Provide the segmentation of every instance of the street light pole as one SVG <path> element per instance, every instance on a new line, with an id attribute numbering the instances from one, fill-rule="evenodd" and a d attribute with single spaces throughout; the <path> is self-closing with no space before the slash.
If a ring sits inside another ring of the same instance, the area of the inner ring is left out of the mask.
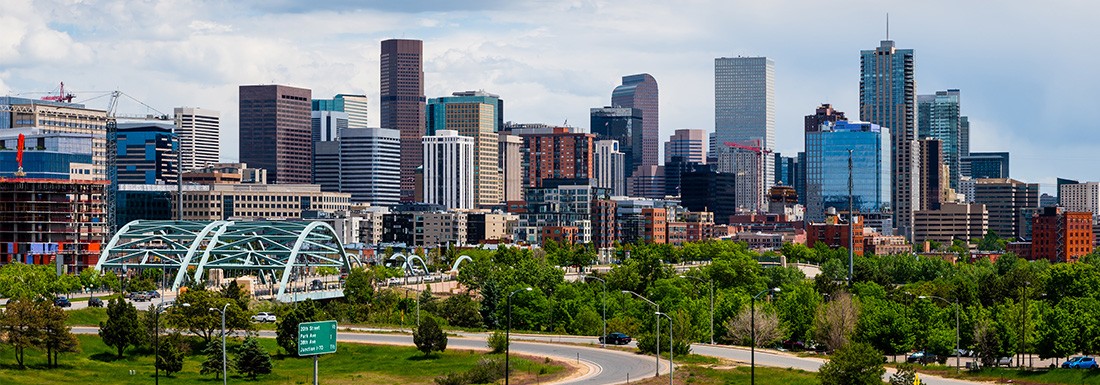
<path id="1" fill-rule="evenodd" d="M 513 291 L 507 296 L 507 304 L 508 316 L 506 334 L 506 348 L 505 381 L 505 385 L 509 385 L 510 369 L 509 363 L 510 347 L 510 339 L 511 317 L 511 297 L 515 294 L 521 291 L 532 291 L 531 287 L 524 288 Z"/>
<path id="2" fill-rule="evenodd" d="M 227 373 L 226 334 L 225 329 L 226 317 L 226 313 L 229 303 L 226 303 L 222 309 L 213 308 L 209 308 L 209 311 L 219 311 L 221 314 L 221 337 L 222 347 L 223 385 L 227 384 Z"/>
<path id="3" fill-rule="evenodd" d="M 606 328 L 607 323 L 606 318 L 606 307 L 607 285 L 606 281 L 600 278 L 591 275 L 582 276 L 586 279 L 594 279 L 600 281 L 603 285 L 602 307 L 603 312 L 602 317 L 602 334 L 600 339 L 601 347 L 606 347 L 606 341 L 607 337 Z"/>
<path id="4" fill-rule="evenodd" d="M 416 324 L 418 328 L 420 324 L 420 302 L 419 298 L 422 291 L 418 289 L 410 288 L 406 287 L 406 290 L 415 292 L 419 295 L 416 296 Z"/>
<path id="5" fill-rule="evenodd" d="M 954 302 L 955 307 L 956 329 L 956 347 L 955 351 L 956 359 L 956 369 L 958 373 L 961 370 L 960 367 L 960 326 L 959 319 L 960 305 L 957 299 Z M 922 295 L 917 298 L 924 299 L 936 299 L 944 301 L 945 303 L 952 304 L 952 302 L 944 298 L 936 296 L 928 295 Z"/>
<path id="6" fill-rule="evenodd" d="M 781 289 L 777 287 L 771 289 L 765 290 L 752 297 L 750 312 L 751 331 L 750 358 L 750 369 L 751 385 L 755 385 L 755 349 L 756 341 L 755 318 L 755 300 L 765 293 L 773 292 L 778 293 Z"/>
<path id="7" fill-rule="evenodd" d="M 670 343 L 669 352 L 670 356 L 669 361 L 670 371 L 669 384 L 672 385 L 674 376 L 673 355 L 673 343 L 672 324 L 672 320 L 670 316 L 664 313 L 658 311 L 654 313 L 658 316 L 658 324 L 659 322 L 659 317 L 664 316 L 669 322 L 669 345 Z"/>
<path id="8" fill-rule="evenodd" d="M 159 357 L 159 318 L 161 313 L 165 311 L 164 303 L 162 298 L 162 302 L 154 308 L 155 337 L 154 339 L 155 349 L 154 365 L 155 369 L 155 384 L 159 384 L 159 367 L 156 362 Z M 183 303 L 179 306 L 188 307 L 191 305 L 187 303 Z"/>
<path id="9" fill-rule="evenodd" d="M 659 351 L 660 346 L 659 342 L 660 334 L 660 328 L 659 315 L 656 318 L 656 334 L 655 332 L 656 340 L 655 346 L 656 352 L 656 368 L 655 377 L 659 376 L 659 362 L 660 358 Z M 623 293 L 628 293 L 633 295 L 647 302 L 655 307 L 657 312 L 661 312 L 660 311 L 659 305 L 654 302 L 635 292 L 628 290 L 622 290 Z"/>
<path id="10" fill-rule="evenodd" d="M 710 344 L 715 345 L 714 338 L 714 283 L 712 278 L 711 280 L 707 281 L 709 289 L 710 298 Z M 691 276 L 682 275 L 679 277 L 685 278 L 689 278 L 697 280 L 703 282 L 702 278 Z"/>

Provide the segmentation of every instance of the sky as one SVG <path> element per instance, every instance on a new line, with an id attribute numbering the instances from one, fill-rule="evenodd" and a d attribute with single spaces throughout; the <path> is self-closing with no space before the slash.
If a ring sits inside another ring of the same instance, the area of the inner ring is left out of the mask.
<path id="1" fill-rule="evenodd" d="M 64 80 L 66 89 L 91 108 L 106 108 L 108 91 L 117 90 L 163 113 L 183 105 L 222 111 L 222 160 L 237 161 L 237 86 L 244 84 L 282 84 L 313 89 L 313 98 L 329 98 L 338 93 L 363 93 L 371 99 L 370 124 L 378 125 L 380 41 L 394 37 L 424 40 L 425 93 L 428 99 L 466 90 L 484 90 L 504 97 L 506 121 L 588 127 L 589 109 L 610 104 L 611 92 L 625 74 L 649 73 L 659 82 L 661 142 L 677 128 L 713 129 L 713 58 L 737 56 L 768 56 L 776 63 L 777 151 L 791 155 L 803 149 L 802 121 L 821 103 L 830 103 L 853 119 L 858 116 L 859 50 L 876 48 L 886 34 L 886 14 L 890 21 L 890 37 L 901 48 L 914 48 L 917 94 L 960 88 L 963 114 L 971 120 L 971 151 L 1011 151 L 1011 177 L 1041 184 L 1042 191 L 1053 194 L 1055 177 L 1099 181 L 1093 158 L 1100 136 L 1095 115 L 1100 106 L 1100 50 L 1096 50 L 1100 27 L 1092 18 L 1100 9 L 1100 3 L 1085 1 L 971 1 L 949 0 L 895 1 L 872 0 L 664 1 L 538 1 L 482 0 L 454 1 L 252 0 L 234 1 L 6 0 L 0 10 L 0 95 L 42 97 Z M 117 112 L 140 115 L 154 111 L 125 97 Z"/>

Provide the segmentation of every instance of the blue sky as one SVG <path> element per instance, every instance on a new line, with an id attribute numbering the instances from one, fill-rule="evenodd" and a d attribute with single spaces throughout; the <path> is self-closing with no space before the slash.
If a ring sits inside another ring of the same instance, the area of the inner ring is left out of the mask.
<path id="1" fill-rule="evenodd" d="M 426 96 L 445 96 L 455 91 L 483 89 L 506 98 L 506 120 L 588 127 L 588 108 L 609 104 L 610 94 L 622 75 L 644 72 L 654 75 L 660 86 L 662 142 L 677 128 L 713 129 L 713 58 L 721 56 L 767 56 L 775 59 L 777 82 L 777 150 L 791 154 L 802 149 L 802 117 L 825 101 L 854 117 L 858 115 L 859 50 L 875 48 L 885 34 L 885 13 L 891 13 L 891 38 L 902 48 L 916 49 L 917 93 L 961 88 L 964 112 L 972 121 L 972 151 L 1011 151 L 1013 178 L 1042 183 L 1043 191 L 1053 193 L 1054 177 L 1098 181 L 1092 156 L 1100 138 L 1095 112 L 1100 104 L 1097 39 L 1100 28 L 1090 20 L 1100 5 L 1085 1 L 1024 2 L 930 1 L 664 1 L 348 1 L 47 1 L 14 0 L 0 9 L 0 94 L 40 96 L 32 92 L 51 91 L 61 80 L 84 101 L 116 88 L 164 112 L 181 105 L 221 110 L 223 122 L 222 158 L 237 160 L 237 85 L 275 83 L 311 88 L 316 99 L 340 93 L 362 93 L 377 101 L 379 40 L 397 37 L 425 40 Z M 144 106 L 122 103 L 120 113 L 147 113 Z M 106 97 L 88 101 L 90 107 L 106 107 Z M 379 109 L 374 101 L 370 119 L 377 125 Z"/>

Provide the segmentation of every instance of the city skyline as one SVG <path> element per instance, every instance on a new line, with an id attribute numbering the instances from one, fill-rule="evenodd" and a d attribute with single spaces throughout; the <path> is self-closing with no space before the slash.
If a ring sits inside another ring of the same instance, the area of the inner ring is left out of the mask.
<path id="1" fill-rule="evenodd" d="M 378 124 L 378 42 L 393 37 L 424 40 L 425 96 L 445 96 L 456 90 L 488 89 L 509 100 L 509 121 L 560 124 L 568 121 L 583 128 L 590 108 L 606 105 L 607 91 L 619 83 L 623 74 L 648 72 L 662 82 L 661 139 L 678 128 L 713 128 L 712 64 L 715 57 L 766 56 L 776 61 L 777 151 L 792 154 L 802 148 L 800 119 L 819 104 L 827 102 L 850 113 L 858 110 L 858 50 L 876 46 L 885 36 L 883 16 L 891 11 L 892 37 L 900 47 L 916 49 L 917 94 L 957 88 L 967 95 L 963 114 L 970 117 L 973 152 L 1009 151 L 1016 160 L 1011 177 L 1041 184 L 1044 192 L 1053 193 L 1055 176 L 1092 180 L 1084 161 L 1089 145 L 1100 137 L 1086 111 L 1100 99 L 1092 90 L 1100 81 L 1086 68 L 1092 54 L 1071 48 L 1064 36 L 1089 35 L 1085 8 L 1060 7 L 1037 19 L 1023 3 L 1003 3 L 1003 13 L 993 20 L 976 4 L 947 8 L 946 2 L 868 6 L 852 14 L 850 6 L 821 11 L 803 2 L 787 1 L 767 4 L 715 3 L 662 12 L 670 4 L 652 3 L 644 7 L 582 3 L 565 5 L 479 2 L 456 6 L 430 2 L 406 5 L 333 3 L 301 6 L 273 3 L 216 4 L 197 2 L 190 7 L 120 3 L 63 4 L 14 2 L 0 16 L 10 31 L 0 41 L 0 95 L 52 90 L 60 80 L 78 92 L 77 102 L 98 95 L 88 90 L 119 89 L 165 112 L 182 105 L 221 110 L 222 160 L 238 160 L 236 87 L 243 84 L 281 84 L 312 89 L 317 96 L 359 92 L 371 99 L 371 126 Z M 1036 54 L 1017 55 L 1019 59 L 990 66 L 990 56 L 1038 45 L 1061 53 L 1061 60 L 1049 61 Z M 831 16 L 867 20 L 826 30 L 782 27 Z M 1023 104 L 1035 111 L 1033 119 L 1021 121 L 1008 111 Z M 1045 26 L 1020 37 L 1013 26 L 1038 21 Z M 736 24 L 723 21 L 734 9 L 746 18 Z M 546 16 L 535 21 L 519 16 L 536 12 Z M 626 22 L 606 23 L 609 15 L 621 15 Z M 650 15 L 673 15 L 671 20 L 655 22 Z M 1033 135 L 1036 121 L 1043 122 L 1043 135 Z M 278 23 L 293 23 L 302 28 L 276 28 Z M 144 113 L 132 104 L 125 112 Z M 968 30 L 982 31 L 980 40 Z"/>

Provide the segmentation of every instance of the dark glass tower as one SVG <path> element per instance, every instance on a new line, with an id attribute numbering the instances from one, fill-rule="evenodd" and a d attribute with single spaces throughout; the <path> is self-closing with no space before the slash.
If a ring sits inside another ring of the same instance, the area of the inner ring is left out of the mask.
<path id="1" fill-rule="evenodd" d="M 643 127 L 644 123 L 643 111 L 637 108 L 621 107 L 604 107 L 602 108 L 591 108 L 590 113 L 590 121 L 591 133 L 596 135 L 595 140 L 615 140 L 619 142 L 619 149 L 624 155 L 624 175 L 628 177 L 632 176 L 638 167 L 643 165 L 642 155 L 644 139 Z"/>
<path id="2" fill-rule="evenodd" d="M 406 202 L 414 201 L 416 188 L 415 177 L 416 170 L 422 163 L 421 139 L 425 130 L 425 104 L 423 64 L 423 42 L 419 40 L 391 39 L 381 42 L 380 79 L 380 106 L 381 128 L 399 129 L 401 137 L 401 201 Z"/>
<path id="3" fill-rule="evenodd" d="M 658 112 L 659 102 L 657 81 L 650 75 L 644 73 L 622 77 L 622 85 L 616 87 L 612 94 L 612 106 L 619 107 L 635 108 L 641 110 L 642 125 L 641 130 L 641 142 L 634 147 L 640 151 L 634 152 L 634 156 L 640 159 L 640 165 L 659 165 L 658 153 L 659 149 L 659 119 Z"/>

